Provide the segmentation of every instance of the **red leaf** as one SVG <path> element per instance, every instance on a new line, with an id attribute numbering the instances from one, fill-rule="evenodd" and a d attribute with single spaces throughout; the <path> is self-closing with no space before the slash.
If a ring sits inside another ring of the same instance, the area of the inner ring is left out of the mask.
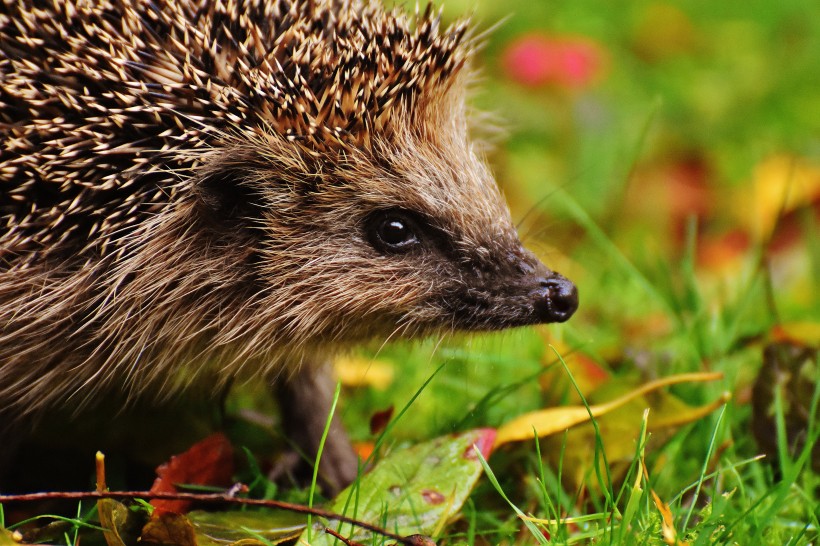
<path id="1" fill-rule="evenodd" d="M 497 431 L 493 428 L 477 429 L 476 431 L 480 434 L 475 443 L 466 450 L 463 455 L 465 459 L 472 460 L 477 458 L 473 447 L 477 447 L 484 459 L 488 459 L 493 449 L 495 443 Z"/>
<path id="2" fill-rule="evenodd" d="M 370 419 L 370 432 L 372 435 L 376 435 L 382 432 L 390 421 L 394 412 L 394 408 L 391 404 L 391 406 L 383 410 L 375 412 Z"/>
<path id="3" fill-rule="evenodd" d="M 213 486 L 226 487 L 230 485 L 234 470 L 233 465 L 233 449 L 231 443 L 223 433 L 215 433 L 193 445 L 185 452 L 171 457 L 169 461 L 161 465 L 156 469 L 157 477 L 151 489 L 151 493 L 174 493 L 178 491 L 176 484 L 209 485 Z M 155 517 L 167 512 L 176 513 L 185 513 L 190 507 L 190 501 L 175 501 L 156 499 L 151 502 L 155 509 Z"/>

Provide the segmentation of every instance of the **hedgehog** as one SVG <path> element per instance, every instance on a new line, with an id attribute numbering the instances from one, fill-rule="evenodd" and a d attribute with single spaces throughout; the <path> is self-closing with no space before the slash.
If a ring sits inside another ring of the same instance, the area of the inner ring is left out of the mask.
<path id="1" fill-rule="evenodd" d="M 357 0 L 1 0 L 0 23 L 0 441 L 5 446 L 54 407 L 89 407 L 103 391 L 125 400 L 168 398 L 196 383 L 223 386 L 238 378 L 259 378 L 270 383 L 282 402 L 284 425 L 308 453 L 315 453 L 331 398 L 326 364 L 341 350 L 372 339 L 410 338 L 459 330 L 481 331 L 568 320 L 578 306 L 577 288 L 522 246 L 509 212 L 472 133 L 467 95 L 475 75 L 472 58 L 480 41 L 466 19 L 444 27 L 432 6 L 411 13 Z M 327 485 L 337 489 L 355 477 L 356 461 L 337 422 L 320 466 Z"/>

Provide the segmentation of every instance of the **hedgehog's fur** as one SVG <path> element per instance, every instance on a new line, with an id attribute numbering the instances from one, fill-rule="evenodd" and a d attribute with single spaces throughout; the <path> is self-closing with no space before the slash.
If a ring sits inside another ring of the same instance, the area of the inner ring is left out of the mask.
<path id="1" fill-rule="evenodd" d="M 58 403 L 84 403 L 106 388 L 168 395 L 200 373 L 214 373 L 223 381 L 247 371 L 269 377 L 345 345 L 373 337 L 407 336 L 450 328 L 491 329 L 565 318 L 572 313 L 539 315 L 532 290 L 548 291 L 546 280 L 557 278 L 521 246 L 498 189 L 467 136 L 465 92 L 473 43 L 463 22 L 440 30 L 438 16 L 429 9 L 413 17 L 353 0 L 1 0 L 0 19 L 0 401 L 9 412 L 24 414 Z M 408 253 L 380 252 L 367 237 L 374 217 L 396 211 L 422 234 L 420 248 Z"/>

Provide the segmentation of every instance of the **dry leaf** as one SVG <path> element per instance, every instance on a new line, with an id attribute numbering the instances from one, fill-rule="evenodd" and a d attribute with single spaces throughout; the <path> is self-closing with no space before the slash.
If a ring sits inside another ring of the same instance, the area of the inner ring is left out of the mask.
<path id="1" fill-rule="evenodd" d="M 197 541 L 193 526 L 186 516 L 174 513 L 166 512 L 152 518 L 144 527 L 140 539 L 141 542 L 164 544 L 172 544 L 176 546 L 197 546 Z"/>
<path id="2" fill-rule="evenodd" d="M 370 433 L 375 436 L 381 433 L 386 427 L 393 415 L 395 407 L 391 406 L 383 410 L 375 412 L 370 419 Z"/>
<path id="3" fill-rule="evenodd" d="M 550 408 L 522 415 L 503 425 L 499 428 L 495 443 L 496 447 L 510 442 L 533 439 L 533 429 L 539 437 L 547 436 L 564 430 L 589 420 L 591 412 L 593 417 L 597 418 L 619 407 L 640 396 L 668 385 L 687 382 L 712 381 L 722 378 L 722 374 L 716 373 L 691 373 L 664 378 L 649 382 L 618 398 L 609 402 L 590 406 L 588 411 L 585 406 L 574 406 Z"/>
<path id="4" fill-rule="evenodd" d="M 766 239 L 771 233 L 781 212 L 787 212 L 820 200 L 820 167 L 810 164 L 804 159 L 781 155 L 772 157 L 756 166 L 753 177 L 753 185 L 751 193 L 747 188 L 742 188 L 742 194 L 738 196 L 742 204 L 732 209 L 742 216 L 739 219 L 748 231 L 760 239 Z"/>
<path id="5" fill-rule="evenodd" d="M 334 361 L 334 371 L 338 379 L 343 385 L 352 387 L 363 386 L 369 386 L 384 391 L 394 380 L 394 366 L 388 362 L 369 358 L 351 357 L 340 357 Z"/>
<path id="6" fill-rule="evenodd" d="M 224 487 L 230 485 L 233 472 L 233 448 L 226 436 L 220 433 L 216 433 L 196 443 L 183 453 L 172 457 L 168 462 L 161 465 L 156 471 L 158 476 L 151 488 L 151 493 L 172 493 L 177 492 L 177 484 L 210 485 Z M 156 499 L 150 502 L 155 509 L 155 515 L 165 512 L 184 513 L 190 508 L 190 501 L 176 501 Z"/>
<path id="7" fill-rule="evenodd" d="M 97 503 L 97 509 L 100 522 L 100 526 L 104 529 L 104 538 L 108 546 L 124 546 L 128 541 L 122 537 L 129 534 L 126 530 L 130 528 L 132 521 L 131 516 L 131 512 L 124 504 L 112 499 L 100 499 Z"/>
<path id="8" fill-rule="evenodd" d="M 650 490 L 651 495 L 654 503 L 661 515 L 662 519 L 661 523 L 663 539 L 665 543 L 671 546 L 685 546 L 686 543 L 678 541 L 677 534 L 674 524 L 674 518 L 668 505 L 661 500 L 654 490 Z"/>
<path id="9" fill-rule="evenodd" d="M 292 541 L 298 537 L 306 526 L 306 515 L 282 510 L 265 510 L 263 511 L 241 511 L 215 512 L 193 511 L 186 516 L 193 526 L 198 546 L 216 546 L 229 544 L 235 546 L 259 546 Z"/>

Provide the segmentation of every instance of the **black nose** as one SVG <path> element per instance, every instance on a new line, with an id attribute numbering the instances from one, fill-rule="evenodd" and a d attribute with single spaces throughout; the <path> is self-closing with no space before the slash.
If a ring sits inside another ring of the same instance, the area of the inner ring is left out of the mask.
<path id="1" fill-rule="evenodd" d="M 541 279 L 539 288 L 532 293 L 535 299 L 535 310 L 541 322 L 564 322 L 570 318 L 578 308 L 578 292 L 576 287 L 571 281 L 554 272 L 550 277 Z"/>

